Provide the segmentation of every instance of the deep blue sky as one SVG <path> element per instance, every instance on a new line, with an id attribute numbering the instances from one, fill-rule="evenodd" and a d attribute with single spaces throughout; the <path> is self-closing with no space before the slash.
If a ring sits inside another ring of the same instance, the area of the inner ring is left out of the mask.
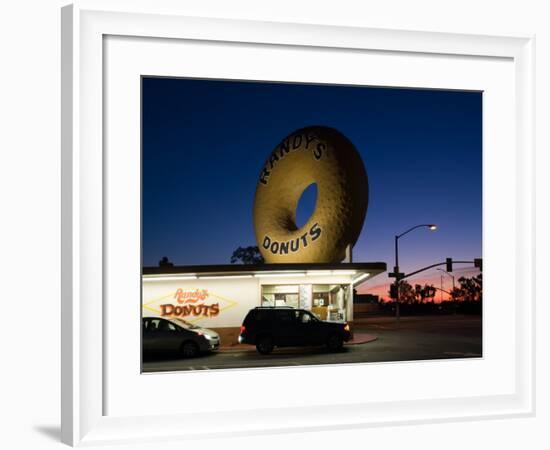
<path id="1" fill-rule="evenodd" d="M 238 246 L 255 245 L 252 217 L 253 198 L 260 170 L 271 150 L 293 130 L 310 125 L 326 125 L 338 129 L 352 141 L 361 154 L 369 176 L 370 202 L 363 230 L 354 250 L 354 261 L 383 261 L 393 268 L 393 236 L 418 223 L 438 223 L 438 232 L 419 230 L 400 240 L 401 267 L 407 271 L 450 257 L 457 259 L 470 259 L 481 256 L 482 212 L 482 93 L 473 92 L 199 80 L 156 78 L 143 78 L 143 265 L 156 265 L 162 256 L 168 256 L 176 265 L 228 263 L 233 250 Z M 313 210 L 315 197 L 310 192 L 299 206 L 298 217 L 304 221 Z"/>

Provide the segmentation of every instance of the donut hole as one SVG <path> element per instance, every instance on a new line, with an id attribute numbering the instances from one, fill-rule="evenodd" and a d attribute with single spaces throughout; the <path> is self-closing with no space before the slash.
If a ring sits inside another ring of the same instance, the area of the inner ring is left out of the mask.
<path id="1" fill-rule="evenodd" d="M 318 189 L 316 183 L 312 183 L 304 189 L 298 201 L 295 214 L 296 220 L 296 225 L 297 229 L 302 228 L 308 221 L 313 214 L 314 213 L 317 201 Z"/>

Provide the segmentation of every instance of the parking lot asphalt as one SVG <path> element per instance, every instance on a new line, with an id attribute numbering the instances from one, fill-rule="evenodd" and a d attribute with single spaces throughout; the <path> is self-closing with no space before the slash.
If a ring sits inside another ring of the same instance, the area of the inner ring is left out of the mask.
<path id="1" fill-rule="evenodd" d="M 375 340 L 355 345 L 345 345 L 341 352 L 331 353 L 320 347 L 284 348 L 276 348 L 271 355 L 261 355 L 249 349 L 235 349 L 202 355 L 191 359 L 165 356 L 143 361 L 143 372 L 169 372 L 176 371 L 293 366 L 329 364 L 366 363 L 461 358 L 482 358 L 482 320 L 480 316 L 451 316 L 426 316 L 402 317 L 398 324 L 393 317 L 378 317 L 359 319 L 354 322 L 354 333 L 364 333 L 376 336 Z"/>

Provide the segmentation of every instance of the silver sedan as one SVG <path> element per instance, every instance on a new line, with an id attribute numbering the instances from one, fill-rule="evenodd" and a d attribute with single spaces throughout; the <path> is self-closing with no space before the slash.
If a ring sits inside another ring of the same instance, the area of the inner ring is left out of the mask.
<path id="1" fill-rule="evenodd" d="M 152 316 L 142 318 L 142 346 L 144 356 L 157 355 L 165 353 L 177 353 L 183 357 L 188 358 L 196 357 L 202 352 L 217 351 L 220 344 L 220 337 L 215 331 L 197 326 L 177 318 L 159 317 Z"/>

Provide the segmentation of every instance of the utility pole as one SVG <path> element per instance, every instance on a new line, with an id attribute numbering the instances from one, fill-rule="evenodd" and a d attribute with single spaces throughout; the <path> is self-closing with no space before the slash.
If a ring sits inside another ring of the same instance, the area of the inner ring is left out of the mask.
<path id="1" fill-rule="evenodd" d="M 449 296 L 451 302 L 453 313 L 454 314 L 456 314 L 457 305 L 456 304 L 455 297 L 456 291 L 455 280 L 455 276 L 450 273 L 449 270 L 452 270 L 452 258 L 447 258 L 446 260 L 447 270 L 441 269 L 442 268 L 437 268 L 437 270 L 441 272 L 441 276 L 442 278 L 444 273 L 452 278 L 453 286 L 453 290 L 452 290 L 450 295 Z"/>
<path id="2" fill-rule="evenodd" d="M 395 277 L 395 292 L 396 314 L 396 320 L 399 324 L 400 317 L 400 313 L 399 308 L 400 308 L 399 301 L 399 288 L 400 274 L 399 270 L 398 251 L 398 241 L 399 237 L 395 235 L 395 265 L 394 269 Z"/>

